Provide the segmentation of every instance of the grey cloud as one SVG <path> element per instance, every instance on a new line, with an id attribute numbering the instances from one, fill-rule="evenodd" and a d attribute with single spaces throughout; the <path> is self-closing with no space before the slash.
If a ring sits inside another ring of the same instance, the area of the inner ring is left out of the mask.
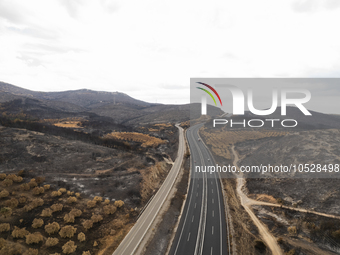
<path id="1" fill-rule="evenodd" d="M 120 5 L 116 2 L 118 1 L 112 0 L 101 0 L 101 4 L 102 6 L 107 12 L 112 13 L 118 11 L 118 10 L 120 7 Z"/>
<path id="2" fill-rule="evenodd" d="M 159 88 L 167 90 L 181 90 L 188 89 L 188 86 L 177 85 L 173 84 L 168 84 L 162 83 L 164 84 L 160 84 L 157 86 L 157 90 Z M 125 87 L 124 90 L 124 91 L 128 92 L 131 91 L 135 92 L 136 91 L 145 91 L 145 86 L 148 86 L 145 84 L 136 84 L 132 85 L 132 84 L 130 85 Z"/>
<path id="3" fill-rule="evenodd" d="M 47 39 L 55 39 L 59 36 L 58 35 L 56 32 L 48 31 L 48 30 L 37 27 L 35 27 L 19 28 L 11 26 L 8 26 L 7 29 L 13 32 L 28 36 L 31 36 L 36 38 Z"/>
<path id="4" fill-rule="evenodd" d="M 84 51 L 84 50 L 77 48 L 69 47 L 65 47 L 49 45 L 45 44 L 37 43 L 36 44 L 30 43 L 26 43 L 25 45 L 24 43 L 24 48 L 27 49 L 32 50 L 36 50 L 48 52 L 61 53 L 61 54 L 66 53 L 72 51 L 76 52 L 80 52 Z"/>
<path id="5" fill-rule="evenodd" d="M 0 17 L 9 21 L 16 24 L 21 23 L 24 21 L 23 15 L 19 12 L 18 8 L 12 5 L 11 6 L 11 1 L 1 0 L 0 1 Z"/>
<path id="6" fill-rule="evenodd" d="M 237 58 L 236 55 L 233 54 L 229 52 L 225 52 L 227 53 L 222 54 L 222 58 L 232 59 L 236 59 Z"/>
<path id="7" fill-rule="evenodd" d="M 71 0 L 73 1 L 67 0 L 59 0 L 60 4 L 65 7 L 68 13 L 72 18 L 76 18 L 79 8 L 84 2 L 84 0 Z"/>
<path id="8" fill-rule="evenodd" d="M 303 75 L 304 77 L 321 78 L 339 78 L 340 76 L 340 62 L 336 63 L 330 68 L 311 68 L 306 71 L 305 72 Z"/>
<path id="9" fill-rule="evenodd" d="M 334 10 L 340 7 L 340 1 L 338 0 L 296 0 L 292 5 L 293 10 L 297 12 L 304 13 L 308 12 L 317 11 L 324 9 L 329 10 Z"/>
<path id="10" fill-rule="evenodd" d="M 21 55 L 17 57 L 19 59 L 23 61 L 27 65 L 31 67 L 42 66 L 43 66 L 43 63 L 37 58 L 35 58 L 31 56 L 28 54 L 24 54 L 22 53 Z"/>
<path id="11" fill-rule="evenodd" d="M 158 86 L 161 88 L 171 90 L 186 89 L 189 87 L 185 86 L 177 85 L 169 84 L 162 84 Z"/>
<path id="12" fill-rule="evenodd" d="M 299 1 L 295 1 L 292 6 L 293 10 L 297 12 L 309 12 L 315 10 L 315 9 L 317 6 L 317 1 L 315 0 L 297 0 Z"/>
<path id="13" fill-rule="evenodd" d="M 332 10 L 333 10 L 340 7 L 340 1 L 338 0 L 324 0 L 324 6 L 329 9 Z"/>
<path id="14" fill-rule="evenodd" d="M 8 21 L 9 24 L 3 23 L 3 29 L 16 33 L 27 36 L 44 39 L 56 39 L 58 36 L 57 32 L 53 31 L 43 28 L 38 24 L 34 24 L 29 21 L 29 17 L 33 15 L 31 12 L 24 7 L 20 5 L 16 5 L 12 1 L 4 0 L 0 0 L 0 22 L 4 20 Z M 24 25 L 19 27 L 16 25 Z"/>
<path id="15" fill-rule="evenodd" d="M 82 50 L 77 48 L 67 47 L 56 46 L 38 43 L 27 43 L 23 45 L 23 50 L 18 53 L 20 54 L 17 58 L 23 61 L 27 65 L 33 67 L 40 66 L 44 66 L 45 62 L 43 61 L 42 60 L 45 55 L 54 54 L 63 54 L 67 53 L 71 51 L 76 52 L 80 52 L 84 50 Z"/>

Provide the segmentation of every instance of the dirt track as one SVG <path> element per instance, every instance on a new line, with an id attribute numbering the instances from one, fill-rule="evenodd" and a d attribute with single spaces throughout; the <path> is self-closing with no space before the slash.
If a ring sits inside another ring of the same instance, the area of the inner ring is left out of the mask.
<path id="1" fill-rule="evenodd" d="M 268 230 L 265 225 L 261 223 L 252 210 L 251 207 L 252 204 L 250 199 L 246 196 L 242 190 L 243 186 L 245 182 L 245 179 L 240 175 L 237 180 L 237 192 L 240 198 L 241 205 L 243 206 L 253 221 L 254 223 L 258 228 L 259 232 L 262 237 L 264 242 L 265 242 L 272 252 L 273 255 L 283 255 L 283 253 L 281 249 L 277 243 L 275 238 Z M 234 145 L 232 148 L 233 156 L 234 154 L 234 159 L 233 163 L 237 168 L 238 170 L 238 166 L 237 164 L 239 160 L 238 156 L 234 149 Z"/>

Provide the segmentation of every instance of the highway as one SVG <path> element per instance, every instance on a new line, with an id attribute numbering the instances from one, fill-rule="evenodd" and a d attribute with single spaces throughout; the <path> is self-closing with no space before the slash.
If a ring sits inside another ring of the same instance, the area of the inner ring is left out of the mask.
<path id="1" fill-rule="evenodd" d="M 214 160 L 209 151 L 199 137 L 198 130 L 203 124 L 192 126 L 186 133 L 191 153 L 191 176 L 189 189 L 185 205 L 173 243 L 169 253 L 171 255 L 224 255 L 230 253 L 230 247 L 227 240 L 227 227 L 221 186 L 218 174 L 202 173 L 195 172 L 195 165 L 202 166 L 215 165 Z"/>
<path id="2" fill-rule="evenodd" d="M 177 125 L 176 126 L 179 130 L 179 139 L 178 154 L 176 159 L 167 177 L 160 188 L 149 203 L 148 205 L 135 224 L 117 248 L 113 254 L 114 255 L 131 255 L 136 253 L 136 251 L 157 215 L 162 206 L 167 198 L 170 191 L 176 179 L 181 168 L 185 150 L 185 144 L 184 140 L 183 129 Z"/>

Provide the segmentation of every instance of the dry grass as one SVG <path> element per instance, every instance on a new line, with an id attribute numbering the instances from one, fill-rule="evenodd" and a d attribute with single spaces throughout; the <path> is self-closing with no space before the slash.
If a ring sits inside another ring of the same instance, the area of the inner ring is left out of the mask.
<path id="1" fill-rule="evenodd" d="M 71 128 L 83 128 L 81 125 L 82 121 L 84 121 L 83 119 L 79 118 L 66 118 L 64 119 L 44 119 L 43 122 L 47 122 L 53 125 L 58 127 Z"/>
<path id="2" fill-rule="evenodd" d="M 54 126 L 68 128 L 83 128 L 80 126 L 81 122 L 77 121 L 65 121 L 63 122 L 55 123 Z"/>
<path id="3" fill-rule="evenodd" d="M 141 171 L 142 177 L 143 175 L 143 180 L 141 184 L 141 191 L 142 203 L 146 203 L 153 193 L 160 187 L 161 183 L 161 181 L 166 174 L 168 169 L 167 168 L 167 164 L 164 162 L 157 162 L 155 165 L 148 168 L 144 171 Z"/>
<path id="4" fill-rule="evenodd" d="M 152 125 L 153 126 L 147 129 L 150 132 L 158 132 L 163 131 L 168 128 L 172 128 L 170 127 L 174 126 L 170 123 L 160 123 L 156 124 Z M 144 129 L 146 128 L 141 128 Z"/>
<path id="5" fill-rule="evenodd" d="M 273 196 L 265 194 L 258 194 L 252 199 L 256 199 L 254 200 L 265 202 L 272 203 L 276 204 L 277 202 L 277 198 L 276 200 Z M 250 195 L 249 197 L 251 197 Z"/>
<path id="6" fill-rule="evenodd" d="M 113 138 L 124 141 L 133 142 L 137 142 L 142 143 L 142 147 L 156 147 L 161 144 L 165 144 L 167 142 L 163 140 L 146 134 L 134 132 L 114 132 L 104 136 L 104 138 Z"/>
<path id="7" fill-rule="evenodd" d="M 156 129 L 150 128 L 147 130 L 150 132 L 158 132 L 160 130 Z"/>
<path id="8" fill-rule="evenodd" d="M 153 125 L 157 127 L 162 127 L 167 128 L 172 127 L 172 124 L 170 123 L 161 123 Z"/>
<path id="9" fill-rule="evenodd" d="M 186 129 L 190 127 L 190 121 L 188 120 L 188 121 L 183 122 L 179 125 L 183 128 Z"/>

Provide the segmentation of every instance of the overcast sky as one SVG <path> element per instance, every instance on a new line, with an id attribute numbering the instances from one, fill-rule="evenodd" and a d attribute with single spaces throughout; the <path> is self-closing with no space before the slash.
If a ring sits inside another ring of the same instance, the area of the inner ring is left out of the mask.
<path id="1" fill-rule="evenodd" d="M 232 0 L 210 1 L 173 0 L 169 1 L 151 0 L 118 1 L 114 0 L 0 0 L 0 80 L 9 83 L 33 90 L 48 91 L 58 91 L 83 88 L 108 91 L 119 91 L 145 101 L 163 103 L 190 103 L 189 91 L 190 77 L 340 77 L 340 0 Z"/>

